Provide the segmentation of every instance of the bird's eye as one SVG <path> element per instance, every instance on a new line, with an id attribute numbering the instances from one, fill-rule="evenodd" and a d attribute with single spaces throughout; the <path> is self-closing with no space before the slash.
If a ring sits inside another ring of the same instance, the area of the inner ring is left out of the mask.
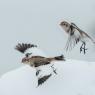
<path id="1" fill-rule="evenodd" d="M 66 27 L 69 27 L 67 26 L 69 25 L 65 24 Z"/>
<path id="2" fill-rule="evenodd" d="M 66 25 L 64 22 L 63 25 Z"/>
<path id="3" fill-rule="evenodd" d="M 26 55 L 24 56 L 28 57 L 33 53 L 26 53 Z"/>
<path id="4" fill-rule="evenodd" d="M 29 55 L 27 54 L 24 56 L 29 57 Z"/>

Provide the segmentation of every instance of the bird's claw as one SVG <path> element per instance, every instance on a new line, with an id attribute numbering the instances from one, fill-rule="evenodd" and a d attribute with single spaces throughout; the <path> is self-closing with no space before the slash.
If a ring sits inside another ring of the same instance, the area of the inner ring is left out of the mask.
<path id="1" fill-rule="evenodd" d="M 80 48 L 80 53 L 83 51 L 85 55 L 87 48 L 85 48 L 86 44 L 87 43 L 83 43 Z"/>
<path id="2" fill-rule="evenodd" d="M 56 68 L 54 68 L 54 63 L 51 67 L 55 75 L 56 74 L 57 76 Z"/>

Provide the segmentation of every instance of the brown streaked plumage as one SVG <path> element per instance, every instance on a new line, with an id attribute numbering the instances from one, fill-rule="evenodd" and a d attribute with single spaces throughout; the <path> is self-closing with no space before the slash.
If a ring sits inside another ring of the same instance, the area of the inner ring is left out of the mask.
<path id="1" fill-rule="evenodd" d="M 39 67 L 40 66 L 49 64 L 53 61 L 58 61 L 62 60 L 65 61 L 65 59 L 63 55 L 59 56 L 50 58 L 42 57 L 43 56 L 38 56 L 26 57 L 22 59 L 22 63 L 24 63 L 34 67 Z"/>
<path id="2" fill-rule="evenodd" d="M 66 44 L 66 51 L 71 50 L 72 50 L 72 49 L 80 40 L 82 42 L 82 46 L 80 48 L 80 53 L 83 49 L 84 50 L 84 54 L 85 54 L 85 50 L 88 50 L 85 48 L 86 44 L 86 38 L 90 39 L 92 42 L 93 43 L 95 44 L 95 42 L 88 34 L 83 31 L 73 23 L 71 23 L 71 24 L 65 21 L 62 21 L 60 24 L 60 25 L 63 29 L 68 35 L 68 37 L 69 35 L 68 40 Z"/>

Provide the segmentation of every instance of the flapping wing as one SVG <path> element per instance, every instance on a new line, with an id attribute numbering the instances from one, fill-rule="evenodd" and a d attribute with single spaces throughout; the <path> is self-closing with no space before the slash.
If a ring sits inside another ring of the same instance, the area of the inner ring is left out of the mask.
<path id="1" fill-rule="evenodd" d="M 66 51 L 69 51 L 73 49 L 75 45 L 79 42 L 81 38 L 81 34 L 80 33 L 77 29 L 77 26 L 71 24 L 70 29 L 69 36 L 65 47 Z"/>
<path id="2" fill-rule="evenodd" d="M 15 49 L 22 53 L 23 53 L 28 49 L 33 47 L 37 47 L 37 45 L 31 44 L 22 43 L 18 43 L 18 45 L 16 45 Z"/>
<path id="3" fill-rule="evenodd" d="M 47 75 L 46 75 L 40 78 L 38 78 L 38 86 L 41 85 L 46 81 L 53 75 L 51 74 Z"/>
<path id="4" fill-rule="evenodd" d="M 83 38 L 89 38 L 95 45 L 95 40 L 93 39 L 91 38 L 93 37 L 91 37 L 85 32 L 78 27 L 73 23 L 70 24 L 74 27 L 74 28 L 78 30 Z"/>
<path id="5" fill-rule="evenodd" d="M 28 49 L 33 47 L 37 47 L 37 45 L 32 44 L 28 44 L 24 43 L 26 44 L 22 43 L 23 44 L 18 43 L 18 45 L 16 45 L 15 49 L 21 52 L 22 53 L 23 53 Z"/>

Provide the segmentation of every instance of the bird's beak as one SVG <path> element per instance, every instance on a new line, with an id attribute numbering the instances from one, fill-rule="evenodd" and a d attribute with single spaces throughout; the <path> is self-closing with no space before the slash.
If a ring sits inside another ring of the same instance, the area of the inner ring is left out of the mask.
<path id="1" fill-rule="evenodd" d="M 22 64 L 24 61 L 24 57 L 21 61 Z"/>
<path id="2" fill-rule="evenodd" d="M 60 22 L 59 24 L 61 27 L 62 23 L 62 22 Z"/>
<path id="3" fill-rule="evenodd" d="M 21 62 L 22 63 L 27 64 L 25 63 L 29 63 L 29 58 L 25 57 L 24 57 Z"/>
<path id="4" fill-rule="evenodd" d="M 26 57 L 24 57 L 21 61 L 21 63 L 25 63 L 26 59 Z"/>
<path id="5" fill-rule="evenodd" d="M 61 23 L 58 24 L 61 25 Z"/>

